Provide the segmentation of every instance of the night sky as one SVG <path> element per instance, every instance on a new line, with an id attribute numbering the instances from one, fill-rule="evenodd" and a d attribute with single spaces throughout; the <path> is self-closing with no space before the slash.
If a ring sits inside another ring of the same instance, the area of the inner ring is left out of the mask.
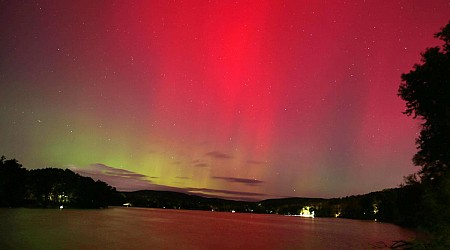
<path id="1" fill-rule="evenodd" d="M 414 63 L 420 63 L 420 54 L 425 48 L 443 44 L 432 36 L 450 20 L 450 4 L 449 0 L 359 1 L 103 1 L 13 1 L 0 1 L 0 154 L 17 159 L 28 169 L 50 167 L 67 168 L 105 181 L 121 190 L 153 189 L 183 191 L 205 195 L 249 200 L 291 196 L 314 197 L 337 197 L 370 192 L 398 186 L 405 176 L 418 170 L 412 163 L 419 123 L 402 114 L 405 104 L 397 95 L 401 74 L 410 71 Z"/>

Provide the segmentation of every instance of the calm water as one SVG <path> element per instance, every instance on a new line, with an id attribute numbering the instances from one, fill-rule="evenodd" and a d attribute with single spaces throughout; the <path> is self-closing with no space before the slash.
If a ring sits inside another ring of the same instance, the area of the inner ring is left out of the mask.
<path id="1" fill-rule="evenodd" d="M 415 237 L 415 232 L 389 224 L 352 220 L 328 218 L 315 218 L 315 219 L 274 215 L 246 214 L 197 211 L 150 209 L 138 208 L 110 208 L 102 210 L 74 210 L 66 209 L 62 210 L 38 209 L 0 209 L 0 249 L 374 249 L 371 245 L 381 241 L 388 243 L 401 239 L 410 239 Z"/>

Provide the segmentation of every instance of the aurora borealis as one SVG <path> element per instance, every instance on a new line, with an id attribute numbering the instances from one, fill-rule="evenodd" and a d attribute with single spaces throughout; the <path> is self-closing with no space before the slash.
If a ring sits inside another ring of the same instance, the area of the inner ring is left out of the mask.
<path id="1" fill-rule="evenodd" d="M 405 176 L 418 170 L 410 161 L 416 149 L 414 143 L 419 128 L 417 122 L 402 114 L 404 104 L 397 94 L 401 74 L 410 71 L 414 63 L 420 63 L 420 52 L 440 42 L 432 37 L 450 18 L 449 0 L 422 1 L 184 1 L 0 1 L 0 8 L 0 140 L 0 154 L 17 159 L 27 168 L 60 167 L 102 179 L 121 190 L 147 189 L 183 190 L 193 193 L 239 199 L 257 199 L 288 196 L 335 197 L 365 193 L 397 186 Z"/>

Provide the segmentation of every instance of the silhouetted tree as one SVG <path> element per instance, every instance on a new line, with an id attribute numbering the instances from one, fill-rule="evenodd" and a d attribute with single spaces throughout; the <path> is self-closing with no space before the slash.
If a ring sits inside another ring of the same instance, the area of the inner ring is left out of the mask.
<path id="1" fill-rule="evenodd" d="M 117 193 L 116 189 L 101 181 L 95 181 L 89 177 L 84 177 L 77 174 L 68 169 L 48 168 L 43 169 L 29 170 L 29 197 L 32 197 L 30 203 L 42 207 L 56 207 L 62 205 L 84 208 L 90 208 L 107 207 Z"/>
<path id="2" fill-rule="evenodd" d="M 3 155 L 0 159 L 0 206 L 5 206 L 10 207 L 19 206 L 23 204 L 23 198 L 25 193 L 26 171 L 18 161 L 14 159 L 6 160 Z"/>
<path id="3" fill-rule="evenodd" d="M 27 170 L 15 159 L 7 160 L 2 156 L 0 159 L 0 207 L 32 206 L 33 207 L 58 207 L 62 205 L 69 207 L 88 208 L 93 208 L 106 207 L 111 204 L 121 204 L 122 198 L 116 190 L 116 189 L 101 181 L 95 181 L 91 178 L 81 176 L 68 169 L 51 168 Z"/>
<path id="4" fill-rule="evenodd" d="M 399 96 L 406 101 L 406 109 L 405 114 L 422 120 L 422 128 L 419 136 L 416 141 L 418 151 L 413 158 L 414 164 L 421 167 L 419 174 L 420 180 L 414 175 L 407 177 L 407 185 L 416 186 L 416 190 L 420 190 L 416 197 L 421 209 L 417 214 L 420 219 L 419 224 L 434 233 L 439 247 L 443 246 L 450 247 L 450 173 L 449 169 L 450 163 L 450 22 L 434 36 L 440 39 L 445 43 L 442 47 L 436 47 L 428 48 L 422 55 L 422 63 L 414 65 L 414 69 L 408 73 L 402 75 L 402 83 L 399 88 Z"/>
<path id="5" fill-rule="evenodd" d="M 414 69 L 408 73 L 402 75 L 402 83 L 399 89 L 399 96 L 406 101 L 406 109 L 405 114 L 423 120 L 422 129 L 419 136 L 416 141 L 418 151 L 413 159 L 415 165 L 423 167 L 419 173 L 422 179 L 431 181 L 441 176 L 448 170 L 450 162 L 450 53 L 450 23 L 434 36 L 444 41 L 443 47 L 436 47 L 428 48 L 422 55 L 422 63 L 414 65 Z"/>

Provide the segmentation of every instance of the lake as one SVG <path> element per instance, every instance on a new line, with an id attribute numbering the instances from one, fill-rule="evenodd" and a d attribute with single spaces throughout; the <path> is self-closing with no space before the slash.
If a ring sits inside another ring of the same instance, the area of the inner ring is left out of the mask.
<path id="1" fill-rule="evenodd" d="M 261 214 L 246 214 L 218 212 L 114 207 L 109 209 L 89 210 L 65 209 L 61 210 L 51 209 L 0 209 L 0 249 L 373 249 L 372 244 L 382 241 L 390 244 L 396 240 L 409 240 L 416 236 L 416 232 L 390 224 L 369 221 L 329 218 L 308 218 Z"/>

